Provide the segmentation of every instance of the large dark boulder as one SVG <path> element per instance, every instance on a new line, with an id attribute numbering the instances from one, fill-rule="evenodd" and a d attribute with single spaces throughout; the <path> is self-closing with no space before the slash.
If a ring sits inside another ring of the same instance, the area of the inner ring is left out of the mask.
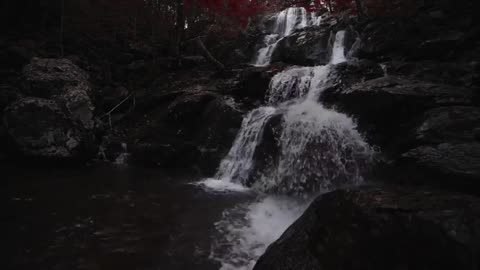
<path id="1" fill-rule="evenodd" d="M 272 55 L 271 62 L 284 62 L 290 64 L 306 66 L 321 65 L 327 64 L 329 61 L 329 49 L 330 31 L 327 29 L 315 27 L 309 27 L 297 31 L 289 36 L 285 37 L 279 41 L 277 46 L 276 46 Z"/>
<path id="2" fill-rule="evenodd" d="M 218 98 L 209 103 L 205 108 L 201 116 L 201 127 L 198 131 L 196 141 L 197 148 L 199 155 L 197 159 L 198 166 L 207 174 L 213 174 L 222 160 L 227 154 L 232 145 L 234 140 L 241 125 L 243 117 L 242 116 L 243 112 L 237 108 L 233 100 L 234 99 Z"/>
<path id="3" fill-rule="evenodd" d="M 148 115 L 150 125 L 142 130 L 138 130 L 129 147 L 133 163 L 141 165 L 171 168 L 189 168 L 196 167 L 206 174 L 212 174 L 231 146 L 242 120 L 242 111 L 237 108 L 232 98 L 227 98 L 210 91 L 182 91 L 170 98 L 163 100 L 164 104 L 159 104 L 158 108 Z"/>
<path id="4" fill-rule="evenodd" d="M 466 195 L 426 191 L 417 189 L 366 188 L 336 191 L 318 197 L 298 220 L 275 242 L 270 246 L 254 267 L 255 270 L 310 270 L 314 269 L 333 270 L 341 269 L 348 270 L 420 269 L 478 269 L 480 254 L 480 200 Z"/>
<path id="5" fill-rule="evenodd" d="M 68 117 L 75 121 L 79 121 L 86 129 L 93 129 L 94 125 L 94 108 L 93 103 L 90 97 L 92 90 L 87 73 L 67 59 L 49 59 L 33 58 L 30 64 L 24 67 L 23 74 L 23 92 L 29 96 L 37 97 L 54 100 L 67 111 Z"/>
<path id="6" fill-rule="evenodd" d="M 28 97 L 22 99 L 8 107 L 5 111 L 4 121 L 9 137 L 15 144 L 17 151 L 24 156 L 49 159 L 66 159 L 70 160 L 79 159 L 87 159 L 92 153 L 92 138 L 89 131 L 82 125 L 72 120 L 68 114 L 56 101 L 32 97 Z"/>
<path id="7" fill-rule="evenodd" d="M 175 99 L 168 107 L 168 115 L 167 117 L 168 121 L 175 125 L 182 126 L 196 126 L 201 115 L 205 108 L 210 102 L 216 98 L 216 94 L 211 92 L 205 91 L 193 93 L 187 93 Z"/>
<path id="8" fill-rule="evenodd" d="M 21 92 L 28 97 L 19 100 L 11 105 L 5 110 L 4 123 L 7 128 L 10 140 L 14 142 L 14 151 L 24 156 L 49 159 L 66 159 L 70 160 L 85 159 L 92 155 L 94 150 L 92 134 L 96 124 L 94 116 L 94 107 L 90 96 L 92 92 L 87 73 L 67 59 L 47 59 L 33 58 L 29 65 L 24 67 L 22 78 L 23 88 Z M 14 99 L 8 98 L 9 101 Z"/>

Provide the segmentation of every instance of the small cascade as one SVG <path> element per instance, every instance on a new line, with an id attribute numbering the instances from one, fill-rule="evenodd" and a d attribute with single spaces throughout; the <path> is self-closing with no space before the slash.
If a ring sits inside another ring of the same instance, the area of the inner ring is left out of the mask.
<path id="1" fill-rule="evenodd" d="M 121 165 L 126 165 L 128 162 L 129 155 L 127 145 L 126 143 L 121 143 L 122 150 L 123 150 L 116 159 L 115 158 L 114 164 Z"/>
<path id="2" fill-rule="evenodd" d="M 316 15 L 315 13 L 308 13 L 306 9 L 302 7 L 292 7 L 287 9 L 286 9 L 276 15 L 276 20 L 274 29 L 271 29 L 272 33 L 264 37 L 262 46 L 257 53 L 255 57 L 254 64 L 257 66 L 264 66 L 270 64 L 271 57 L 278 43 L 281 39 L 290 35 L 297 29 L 301 29 L 313 25 L 320 25 L 321 17 Z"/>
<path id="3" fill-rule="evenodd" d="M 267 122 L 275 113 L 276 109 L 272 107 L 261 107 L 251 111 L 244 119 L 240 131 L 235 140 L 235 141 L 226 158 L 222 160 L 215 178 L 224 181 L 234 182 L 243 184 L 245 184 L 253 165 L 253 156 L 256 148 L 261 142 L 263 130 Z"/>
<path id="4" fill-rule="evenodd" d="M 335 40 L 334 43 L 332 50 L 331 62 L 332 64 L 336 64 L 341 63 L 346 61 L 345 52 L 345 47 L 343 46 L 345 37 L 345 31 L 338 31 L 335 36 Z"/>
<path id="5" fill-rule="evenodd" d="M 297 67 L 295 68 L 291 68 L 275 75 L 272 79 L 268 90 L 266 96 L 266 100 L 267 104 L 274 106 L 298 98 L 305 96 L 310 88 L 310 84 L 313 76 L 313 72 L 314 68 L 310 67 Z"/>

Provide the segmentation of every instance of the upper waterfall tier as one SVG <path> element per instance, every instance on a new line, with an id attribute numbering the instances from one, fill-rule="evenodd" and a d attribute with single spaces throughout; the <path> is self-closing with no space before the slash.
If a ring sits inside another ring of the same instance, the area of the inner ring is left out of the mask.
<path id="1" fill-rule="evenodd" d="M 321 17 L 316 15 L 315 13 L 309 13 L 304 7 L 292 7 L 287 9 L 286 9 L 275 15 L 275 23 L 272 29 L 267 29 L 271 34 L 266 35 L 263 41 L 263 44 L 257 53 L 254 60 L 255 65 L 259 65 L 260 66 L 269 64 L 273 52 L 279 40 L 292 34 L 296 29 L 300 29 L 314 25 L 319 25 L 321 21 Z"/>

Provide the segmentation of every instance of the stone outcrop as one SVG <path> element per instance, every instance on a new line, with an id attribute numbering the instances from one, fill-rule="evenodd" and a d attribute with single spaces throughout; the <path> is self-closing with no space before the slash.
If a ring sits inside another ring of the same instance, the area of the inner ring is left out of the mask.
<path id="1" fill-rule="evenodd" d="M 425 191 L 417 189 L 371 188 L 359 188 L 328 193 L 317 198 L 304 213 L 277 241 L 270 245 L 266 252 L 257 262 L 255 270 L 271 270 L 354 269 L 384 270 L 382 269 L 473 269 L 478 266 L 480 241 L 478 227 L 480 223 L 480 201 L 476 198 L 460 194 Z"/>
<path id="2" fill-rule="evenodd" d="M 88 132 L 81 126 L 75 123 L 72 119 L 55 101 L 34 97 L 28 97 L 22 99 L 8 107 L 5 112 L 4 119 L 6 128 L 11 140 L 15 142 L 18 151 L 25 156 L 49 159 L 83 159 L 87 158 L 89 153 L 91 154 L 90 143 L 93 140 Z"/>
<path id="3" fill-rule="evenodd" d="M 46 59 L 34 58 L 23 70 L 23 87 L 20 91 L 27 97 L 23 98 L 12 104 L 5 111 L 4 122 L 11 140 L 15 143 L 17 152 L 22 155 L 40 158 L 65 159 L 86 159 L 91 155 L 93 146 L 93 131 L 95 124 L 93 103 L 90 97 L 92 91 L 87 73 L 67 59 Z"/>

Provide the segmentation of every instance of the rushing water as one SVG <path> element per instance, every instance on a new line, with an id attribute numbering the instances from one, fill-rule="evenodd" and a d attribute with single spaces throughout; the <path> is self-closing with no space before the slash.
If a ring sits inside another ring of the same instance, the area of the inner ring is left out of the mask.
<path id="1" fill-rule="evenodd" d="M 372 159 L 373 151 L 358 132 L 354 121 L 345 115 L 324 107 L 318 100 L 333 65 L 346 61 L 343 43 L 345 32 L 340 30 L 335 36 L 335 41 L 332 48 L 330 64 L 324 66 L 308 67 L 293 67 L 273 76 L 269 89 L 265 98 L 267 105 L 253 110 L 245 117 L 241 128 L 228 155 L 221 163 L 214 179 L 207 179 L 201 184 L 214 190 L 237 192 L 249 189 L 258 193 L 258 199 L 253 202 L 241 204 L 231 209 L 224 211 L 222 219 L 216 223 L 217 233 L 210 258 L 222 264 L 221 270 L 247 270 L 252 269 L 257 259 L 265 250 L 267 246 L 278 238 L 292 222 L 298 218 L 314 196 L 347 185 L 357 185 L 363 181 L 362 174 Z M 275 114 L 281 116 L 277 145 L 279 150 L 270 162 L 263 168 L 256 168 L 255 152 L 262 151 L 262 140 L 266 127 Z M 308 21 L 306 13 L 299 9 L 289 9 L 280 13 L 277 18 L 277 35 L 282 36 L 290 33 L 296 28 L 305 26 Z"/>
<path id="2" fill-rule="evenodd" d="M 281 39 L 290 35 L 297 29 L 301 29 L 313 25 L 320 25 L 321 17 L 316 15 L 317 14 L 307 12 L 305 8 L 301 7 L 291 7 L 279 13 L 275 16 L 275 24 L 273 29 L 268 29 L 273 32 L 264 37 L 262 46 L 257 53 L 254 60 L 255 65 L 260 66 L 269 65 L 271 57 L 278 43 Z"/>

